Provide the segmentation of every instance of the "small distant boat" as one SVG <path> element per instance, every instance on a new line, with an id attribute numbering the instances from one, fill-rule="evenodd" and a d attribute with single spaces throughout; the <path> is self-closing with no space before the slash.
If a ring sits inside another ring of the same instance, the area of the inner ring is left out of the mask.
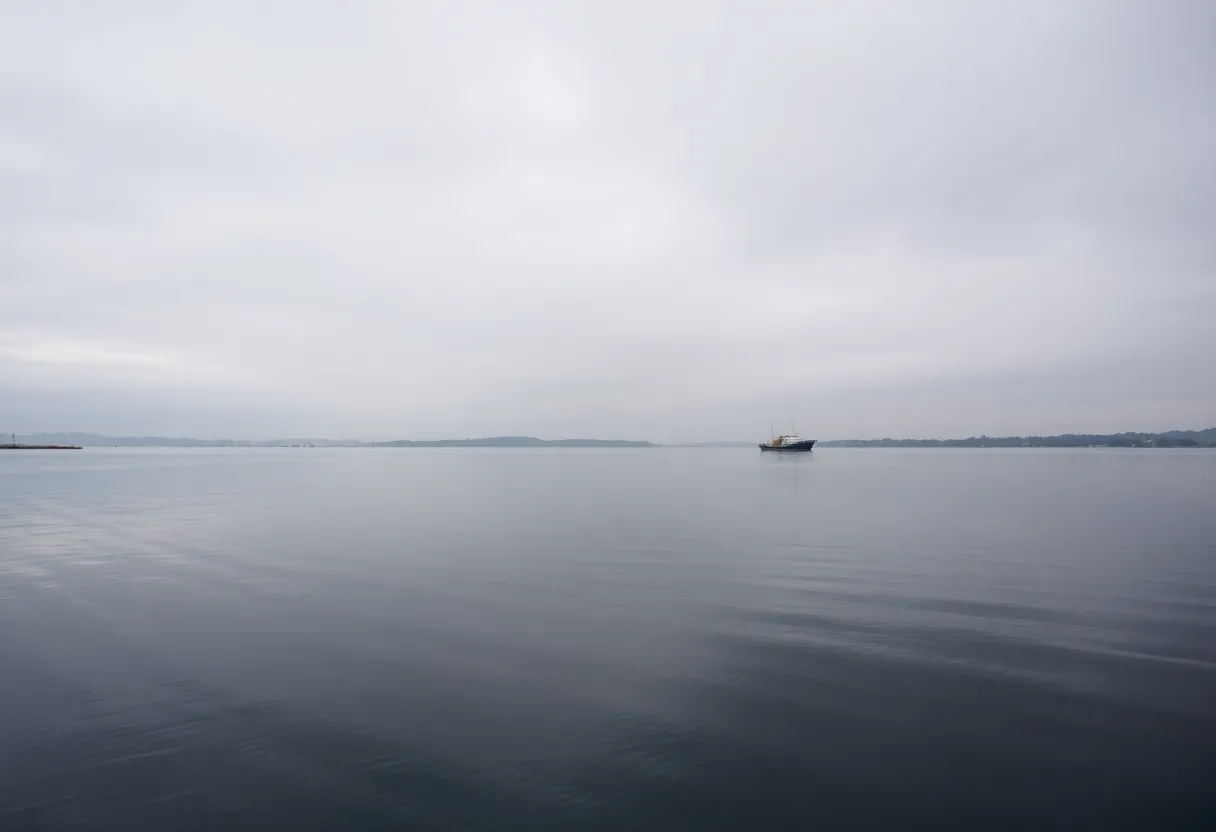
<path id="1" fill-rule="evenodd" d="M 761 451 L 792 452 L 807 452 L 811 451 L 816 441 L 812 439 L 803 439 L 796 435 L 780 435 L 768 443 L 761 443 L 759 447 Z"/>

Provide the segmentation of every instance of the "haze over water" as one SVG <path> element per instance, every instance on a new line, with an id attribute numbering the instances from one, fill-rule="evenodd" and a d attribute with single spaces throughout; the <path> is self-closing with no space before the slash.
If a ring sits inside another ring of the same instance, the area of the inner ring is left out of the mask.
<path id="1" fill-rule="evenodd" d="M 1155 450 L 820 450 L 796 458 L 734 448 L 614 450 L 95 450 L 0 454 L 0 829 L 792 829 L 796 828 L 1197 829 L 1216 823 L 1216 452 Z"/>

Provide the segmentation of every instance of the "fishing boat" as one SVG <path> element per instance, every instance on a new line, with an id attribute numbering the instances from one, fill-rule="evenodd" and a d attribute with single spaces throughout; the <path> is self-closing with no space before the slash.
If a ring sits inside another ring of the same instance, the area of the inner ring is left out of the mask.
<path id="1" fill-rule="evenodd" d="M 810 452 L 817 440 L 811 439 L 803 439 L 796 435 L 781 435 L 766 443 L 761 443 L 759 447 L 761 451 L 790 452 Z"/>

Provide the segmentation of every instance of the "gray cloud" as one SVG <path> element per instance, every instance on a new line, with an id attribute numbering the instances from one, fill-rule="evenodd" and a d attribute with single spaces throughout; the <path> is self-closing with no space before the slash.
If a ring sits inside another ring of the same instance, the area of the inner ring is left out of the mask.
<path id="1" fill-rule="evenodd" d="M 1203 2 L 706 3 L 76 3 L 8 4 L 0 37 L 0 404 L 17 432 L 60 429 L 262 437 L 277 434 L 408 437 L 518 433 L 701 439 L 750 436 L 792 414 L 816 436 L 940 435 L 1201 427 L 1216 422 L 1214 355 L 1216 168 L 1216 10 Z"/>

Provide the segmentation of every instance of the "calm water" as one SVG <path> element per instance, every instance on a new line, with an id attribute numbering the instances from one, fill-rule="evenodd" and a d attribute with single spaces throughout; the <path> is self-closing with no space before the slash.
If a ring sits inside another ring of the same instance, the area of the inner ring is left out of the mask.
<path id="1" fill-rule="evenodd" d="M 939 828 L 1198 829 L 1216 822 L 1216 452 L 1128 450 L 824 450 L 793 458 L 742 450 L 106 450 L 0 453 L 0 829 L 650 829 Z"/>

